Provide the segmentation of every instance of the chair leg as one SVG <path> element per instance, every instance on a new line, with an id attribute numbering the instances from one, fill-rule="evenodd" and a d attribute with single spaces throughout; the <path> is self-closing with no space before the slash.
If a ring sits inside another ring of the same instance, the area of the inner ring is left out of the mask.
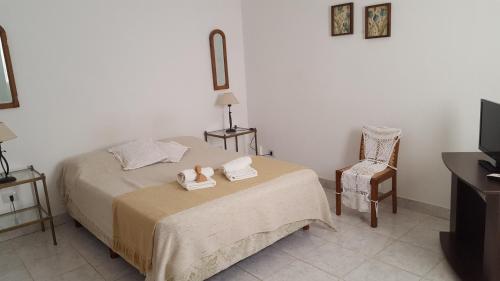
<path id="1" fill-rule="evenodd" d="M 394 174 L 393 178 L 392 176 L 392 205 L 393 213 L 396 214 L 397 212 L 397 207 L 398 209 L 397 202 L 397 174 Z"/>
<path id="2" fill-rule="evenodd" d="M 378 224 L 377 215 L 377 209 L 376 202 L 378 202 L 378 184 L 377 182 L 373 182 L 372 184 L 371 182 L 371 203 L 370 201 L 371 207 L 371 227 L 376 228 Z"/>
<path id="3" fill-rule="evenodd" d="M 342 172 L 340 171 L 336 171 L 336 211 L 336 215 L 339 216 L 341 215 L 342 202 L 341 201 L 341 176 Z"/>

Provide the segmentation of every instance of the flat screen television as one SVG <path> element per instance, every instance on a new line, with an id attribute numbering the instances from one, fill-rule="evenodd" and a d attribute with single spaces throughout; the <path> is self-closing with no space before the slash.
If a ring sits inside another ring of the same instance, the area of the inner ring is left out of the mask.
<path id="1" fill-rule="evenodd" d="M 480 165 L 491 171 L 500 171 L 500 104 L 496 103 L 486 100 L 482 99 L 481 102 L 480 131 L 479 149 L 492 158 L 496 161 L 496 164 L 494 165 L 486 161 L 480 161 Z"/>

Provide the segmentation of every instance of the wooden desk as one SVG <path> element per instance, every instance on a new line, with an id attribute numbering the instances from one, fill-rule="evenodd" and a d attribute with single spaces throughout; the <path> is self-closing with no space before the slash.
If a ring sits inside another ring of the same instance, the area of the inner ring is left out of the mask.
<path id="1" fill-rule="evenodd" d="M 490 181 L 485 176 L 489 173 L 478 165 L 478 160 L 488 159 L 484 153 L 465 152 L 463 153 L 443 153 L 442 157 L 446 166 L 452 173 L 450 232 L 440 232 L 440 241 L 447 260 L 462 280 L 481 281 L 495 281 L 500 280 L 500 183 Z"/>

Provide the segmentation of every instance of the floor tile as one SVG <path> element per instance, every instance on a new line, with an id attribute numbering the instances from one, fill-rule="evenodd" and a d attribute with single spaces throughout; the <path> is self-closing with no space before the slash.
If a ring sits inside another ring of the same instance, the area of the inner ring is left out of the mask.
<path id="1" fill-rule="evenodd" d="M 0 272 L 7 272 L 9 269 L 23 265 L 23 263 L 21 259 L 17 254 L 14 249 L 10 244 L 5 244 L 4 243 L 3 248 L 0 252 Z"/>
<path id="2" fill-rule="evenodd" d="M 24 261 L 26 267 L 32 276 L 35 281 L 42 280 L 51 280 L 51 278 L 76 269 L 79 267 L 87 264 L 85 260 L 80 256 L 76 250 L 72 249 L 67 249 L 61 253 L 51 257 L 34 259 L 29 259 Z"/>
<path id="3" fill-rule="evenodd" d="M 334 210 L 335 208 L 335 189 L 333 188 L 324 188 L 325 194 L 331 210 Z"/>
<path id="4" fill-rule="evenodd" d="M 445 260 L 444 260 L 440 263 L 427 274 L 425 276 L 426 279 L 433 281 L 460 281 L 460 278 L 455 274 L 453 270 Z"/>
<path id="5" fill-rule="evenodd" d="M 4 242 L 0 242 L 0 253 L 6 252 L 7 251 L 11 251 L 15 249 L 14 245 L 12 241 L 2 241 Z"/>
<path id="6" fill-rule="evenodd" d="M 121 258 L 112 259 L 108 257 L 107 261 L 95 267 L 96 270 L 103 276 L 105 280 L 109 281 L 113 281 L 120 278 L 128 275 L 137 271 L 136 269 Z"/>
<path id="7" fill-rule="evenodd" d="M 394 266 L 389 265 L 376 261 L 372 260 L 366 262 L 362 265 L 354 270 L 350 273 L 343 279 L 346 281 L 416 281 L 421 280 L 419 276 L 408 272 L 398 268 Z"/>
<path id="8" fill-rule="evenodd" d="M 120 278 L 134 273 L 135 269 L 121 258 L 111 259 L 109 255 L 109 248 L 84 228 L 76 228 L 70 241 L 71 245 L 76 249 L 81 256 L 97 270 L 97 272 L 103 276 L 105 280 L 113 281 Z"/>
<path id="9" fill-rule="evenodd" d="M 270 277 L 274 273 L 279 270 L 296 260 L 296 259 L 289 255 L 273 247 L 269 247 L 256 254 L 238 263 L 238 265 L 246 271 L 259 278 L 264 279 Z"/>
<path id="10" fill-rule="evenodd" d="M 376 256 L 380 261 L 393 265 L 418 275 L 424 275 L 442 260 L 442 256 L 436 253 L 426 249 L 401 242 L 398 241 L 391 245 Z"/>
<path id="11" fill-rule="evenodd" d="M 329 274 L 310 265 L 300 261 L 296 261 L 288 265 L 282 269 L 278 271 L 269 278 L 265 279 L 265 281 L 301 281 L 305 280 L 324 281 L 334 281 L 339 279 Z"/>
<path id="12" fill-rule="evenodd" d="M 344 206 L 342 206 L 342 211 L 340 216 L 336 216 L 335 210 L 332 211 L 332 219 L 334 223 L 334 224 L 339 223 L 344 223 L 352 225 L 357 225 L 365 222 L 367 219 L 369 215 L 366 213 L 362 213 Z"/>
<path id="13" fill-rule="evenodd" d="M 333 243 L 328 243 L 309 253 L 300 259 L 337 277 L 342 277 L 363 263 L 365 259 L 362 255 L 358 254 L 353 251 L 345 249 Z"/>
<path id="14" fill-rule="evenodd" d="M 384 235 L 369 231 L 367 231 L 363 228 L 355 226 L 354 227 L 339 232 L 337 243 L 344 248 L 351 250 L 368 257 L 372 257 L 391 244 L 395 241 L 393 238 Z"/>
<path id="15" fill-rule="evenodd" d="M 120 278 L 115 281 L 143 281 L 145 280 L 145 276 L 144 276 L 137 271 L 133 271 L 129 273 L 128 273 Z"/>
<path id="16" fill-rule="evenodd" d="M 43 258 L 47 258 L 62 254 L 69 251 L 75 251 L 72 247 L 68 245 L 58 245 L 56 246 L 51 243 L 30 243 L 23 245 L 19 245 L 15 250 L 20 258 L 24 261 L 27 262 Z"/>
<path id="17" fill-rule="evenodd" d="M 258 281 L 260 280 L 236 266 L 233 266 L 229 268 L 208 279 L 207 281 Z"/>
<path id="18" fill-rule="evenodd" d="M 32 279 L 29 273 L 25 267 L 24 265 L 18 265 L 0 273 L 0 281 L 32 281 Z"/>
<path id="19" fill-rule="evenodd" d="M 440 231 L 428 227 L 424 224 L 425 225 L 420 225 L 413 229 L 409 232 L 400 238 L 399 240 L 413 245 L 422 247 L 428 249 L 442 255 L 440 240 Z"/>
<path id="20" fill-rule="evenodd" d="M 110 260 L 109 251 L 108 247 L 100 241 L 84 233 L 78 233 L 76 237 L 71 241 L 71 245 L 93 266 L 98 266 L 109 261 Z M 84 230 L 81 231 L 84 232 Z"/>
<path id="21" fill-rule="evenodd" d="M 449 231 L 450 227 L 450 221 L 435 217 L 429 216 L 423 220 L 420 225 L 422 225 L 428 228 L 439 231 Z"/>
<path id="22" fill-rule="evenodd" d="M 327 243 L 328 242 L 311 234 L 310 231 L 304 231 L 300 230 L 282 239 L 272 246 L 295 257 L 299 258 L 310 252 L 314 250 L 318 247 Z"/>
<path id="23" fill-rule="evenodd" d="M 398 214 L 387 213 L 381 212 L 378 218 L 378 225 L 375 229 L 371 227 L 368 220 L 364 223 L 358 225 L 366 230 L 387 236 L 397 239 L 401 237 L 407 233 L 421 222 L 425 215 L 419 216 L 412 215 Z"/>
<path id="24" fill-rule="evenodd" d="M 104 281 L 104 279 L 89 265 L 85 265 L 83 266 L 78 268 L 70 272 L 65 273 L 61 275 L 61 279 L 65 281 Z"/>
<path id="25" fill-rule="evenodd" d="M 341 234 L 355 228 L 355 226 L 349 224 L 336 222 L 334 225 L 334 229 L 332 229 L 322 224 L 312 224 L 309 230 L 309 232 L 313 235 L 318 237 L 326 241 L 336 243 L 341 239 Z"/>
<path id="26" fill-rule="evenodd" d="M 40 231 L 25 235 L 16 238 L 10 241 L 17 247 L 27 247 L 32 245 L 43 244 L 48 244 L 53 245 L 53 240 L 51 232 L 47 227 L 45 232 Z M 56 226 L 56 236 L 58 245 L 63 245 L 66 241 L 65 237 L 58 235 L 58 229 Z"/>

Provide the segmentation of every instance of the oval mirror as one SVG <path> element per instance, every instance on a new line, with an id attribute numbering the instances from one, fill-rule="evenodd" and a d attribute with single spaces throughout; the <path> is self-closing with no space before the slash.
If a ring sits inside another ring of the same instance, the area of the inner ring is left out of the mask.
<path id="1" fill-rule="evenodd" d="M 8 46 L 6 33 L 4 29 L 0 25 L 0 41 L 1 45 L 0 52 L 0 109 L 8 108 L 12 108 L 19 107 L 19 103 L 17 97 L 17 93 L 9 50 Z"/>
<path id="2" fill-rule="evenodd" d="M 210 41 L 211 59 L 212 65 L 213 85 L 215 90 L 225 89 L 229 89 L 228 73 L 227 62 L 226 41 L 224 33 L 220 30 L 216 29 L 211 32 L 209 37 Z"/>

